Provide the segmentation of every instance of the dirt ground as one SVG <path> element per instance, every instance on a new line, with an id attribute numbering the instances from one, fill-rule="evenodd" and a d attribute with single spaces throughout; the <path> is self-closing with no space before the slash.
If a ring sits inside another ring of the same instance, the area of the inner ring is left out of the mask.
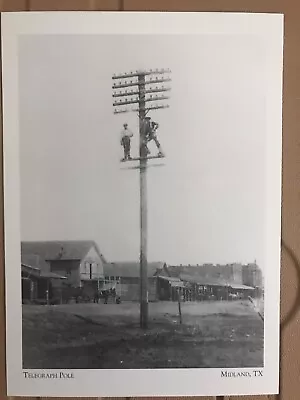
<path id="1" fill-rule="evenodd" d="M 149 303 L 149 327 L 145 332 L 139 328 L 139 303 L 106 304 L 75 304 L 51 306 L 41 306 L 23 305 L 23 367 L 29 369 L 52 369 L 149 368 L 224 368 L 263 367 L 263 321 L 249 301 L 241 302 L 214 302 L 182 303 L 182 325 L 179 321 L 177 303 L 169 302 Z"/>

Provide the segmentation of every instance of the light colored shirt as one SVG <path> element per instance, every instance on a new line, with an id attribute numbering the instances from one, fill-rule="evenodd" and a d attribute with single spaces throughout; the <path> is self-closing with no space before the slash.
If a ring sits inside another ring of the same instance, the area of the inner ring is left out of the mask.
<path id="1" fill-rule="evenodd" d="M 128 129 L 123 129 L 121 132 L 121 139 L 127 136 L 128 137 L 133 137 L 133 133 Z"/>

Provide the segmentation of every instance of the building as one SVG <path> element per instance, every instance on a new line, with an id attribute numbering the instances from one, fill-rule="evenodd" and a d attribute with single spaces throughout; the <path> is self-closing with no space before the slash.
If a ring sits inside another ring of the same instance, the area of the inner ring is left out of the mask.
<path id="1" fill-rule="evenodd" d="M 104 263 L 105 284 L 114 284 L 117 292 L 120 296 L 122 301 L 140 301 L 140 262 L 112 262 L 112 263 Z M 165 268 L 165 263 L 161 262 L 148 262 L 147 275 L 148 273 L 148 301 L 157 301 L 159 298 L 158 293 L 157 280 L 160 273 Z"/>
<path id="2" fill-rule="evenodd" d="M 25 274 L 25 266 L 32 271 L 31 277 L 35 276 L 33 271 L 40 271 L 40 276 L 49 277 L 51 284 L 51 291 L 50 296 L 61 296 L 60 291 L 63 287 L 82 287 L 86 285 L 90 285 L 95 288 L 100 288 L 104 281 L 104 275 L 103 266 L 106 261 L 94 241 L 33 241 L 31 242 L 21 242 L 21 250 L 22 270 Z M 64 279 L 56 279 L 57 276 L 66 278 Z"/>
<path id="3" fill-rule="evenodd" d="M 251 263 L 253 264 L 248 264 L 243 266 L 243 283 L 246 285 L 253 286 L 253 287 L 262 289 L 263 287 L 263 277 L 261 269 L 258 267 L 256 263 Z"/>
<path id="4" fill-rule="evenodd" d="M 190 285 L 188 283 L 184 282 L 178 277 L 166 276 L 164 274 L 157 276 L 157 291 L 158 299 L 162 301 L 170 300 L 177 301 L 179 295 L 185 299 L 189 298 L 190 289 Z"/>
<path id="5" fill-rule="evenodd" d="M 262 271 L 256 263 L 250 264 L 233 263 L 224 265 L 217 264 L 189 265 L 182 265 L 168 266 L 168 275 L 177 277 L 182 274 L 201 277 L 204 279 L 219 279 L 225 282 L 230 282 L 239 285 L 244 285 L 254 287 L 263 287 L 263 280 Z"/>
<path id="6" fill-rule="evenodd" d="M 53 297 L 53 282 L 66 280 L 67 278 L 51 272 L 43 271 L 37 267 L 33 267 L 29 265 L 23 263 L 21 264 L 22 290 L 22 299 L 23 303 L 37 301 L 35 302 L 48 303 Z"/>
<path id="7" fill-rule="evenodd" d="M 183 282 L 189 283 L 190 287 L 190 293 L 189 300 L 230 300 L 236 298 L 248 298 L 248 296 L 255 296 L 255 289 L 252 287 L 230 281 L 225 280 L 222 278 L 209 278 L 204 279 L 198 276 L 193 276 L 181 274 L 180 277 Z"/>
<path id="8" fill-rule="evenodd" d="M 159 277 L 159 298 L 162 300 L 173 300 L 178 298 L 178 290 L 182 295 L 185 300 L 207 300 L 212 299 L 227 300 L 235 298 L 243 298 L 249 296 L 258 296 L 259 292 L 254 284 L 254 279 L 255 273 L 251 271 L 261 271 L 255 264 L 251 267 L 240 264 L 234 263 L 232 264 L 223 265 L 215 264 L 166 266 Z M 183 283 L 180 286 L 179 281 Z M 259 283 L 257 279 L 255 283 Z"/>

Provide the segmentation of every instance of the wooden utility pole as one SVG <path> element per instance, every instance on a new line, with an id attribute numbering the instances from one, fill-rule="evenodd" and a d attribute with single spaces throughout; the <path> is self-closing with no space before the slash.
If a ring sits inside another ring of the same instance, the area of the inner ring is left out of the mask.
<path id="1" fill-rule="evenodd" d="M 138 75 L 139 99 L 139 120 L 140 140 L 139 144 L 140 166 L 140 324 L 141 328 L 146 329 L 148 326 L 148 290 L 147 257 L 147 160 L 145 152 L 144 122 L 145 120 L 145 74 Z"/>
<path id="2" fill-rule="evenodd" d="M 145 118 L 148 112 L 152 110 L 167 108 L 169 105 L 155 104 L 146 108 L 148 102 L 158 101 L 168 99 L 168 97 L 163 93 L 171 89 L 164 86 L 158 86 L 159 83 L 170 81 L 170 78 L 166 78 L 161 75 L 171 72 L 168 70 L 157 70 L 139 71 L 131 72 L 112 76 L 113 80 L 118 80 L 119 82 L 113 84 L 113 89 L 125 89 L 118 92 L 113 92 L 113 97 L 118 99 L 113 104 L 115 108 L 114 114 L 125 113 L 131 111 L 137 112 L 139 117 L 139 155 L 125 161 L 139 161 L 140 179 L 140 327 L 145 330 L 148 326 L 148 295 L 147 250 L 147 164 L 149 160 L 163 157 L 162 155 L 150 156 L 147 154 L 145 124 Z M 122 107 L 133 104 L 138 104 L 138 108 L 127 109 Z M 133 89 L 128 90 L 129 86 Z"/>

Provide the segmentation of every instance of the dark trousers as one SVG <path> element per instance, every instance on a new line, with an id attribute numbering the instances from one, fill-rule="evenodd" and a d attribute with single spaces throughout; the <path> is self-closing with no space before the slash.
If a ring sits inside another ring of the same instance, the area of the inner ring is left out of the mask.
<path id="1" fill-rule="evenodd" d="M 130 137 L 126 136 L 123 137 L 121 142 L 124 149 L 124 159 L 126 159 L 130 157 L 131 142 Z"/>
<path id="2" fill-rule="evenodd" d="M 156 146 L 159 151 L 161 150 L 161 146 L 160 143 L 157 138 L 156 134 L 155 134 L 151 132 L 150 133 L 148 137 L 148 140 L 149 142 L 153 140 L 154 141 Z"/>

